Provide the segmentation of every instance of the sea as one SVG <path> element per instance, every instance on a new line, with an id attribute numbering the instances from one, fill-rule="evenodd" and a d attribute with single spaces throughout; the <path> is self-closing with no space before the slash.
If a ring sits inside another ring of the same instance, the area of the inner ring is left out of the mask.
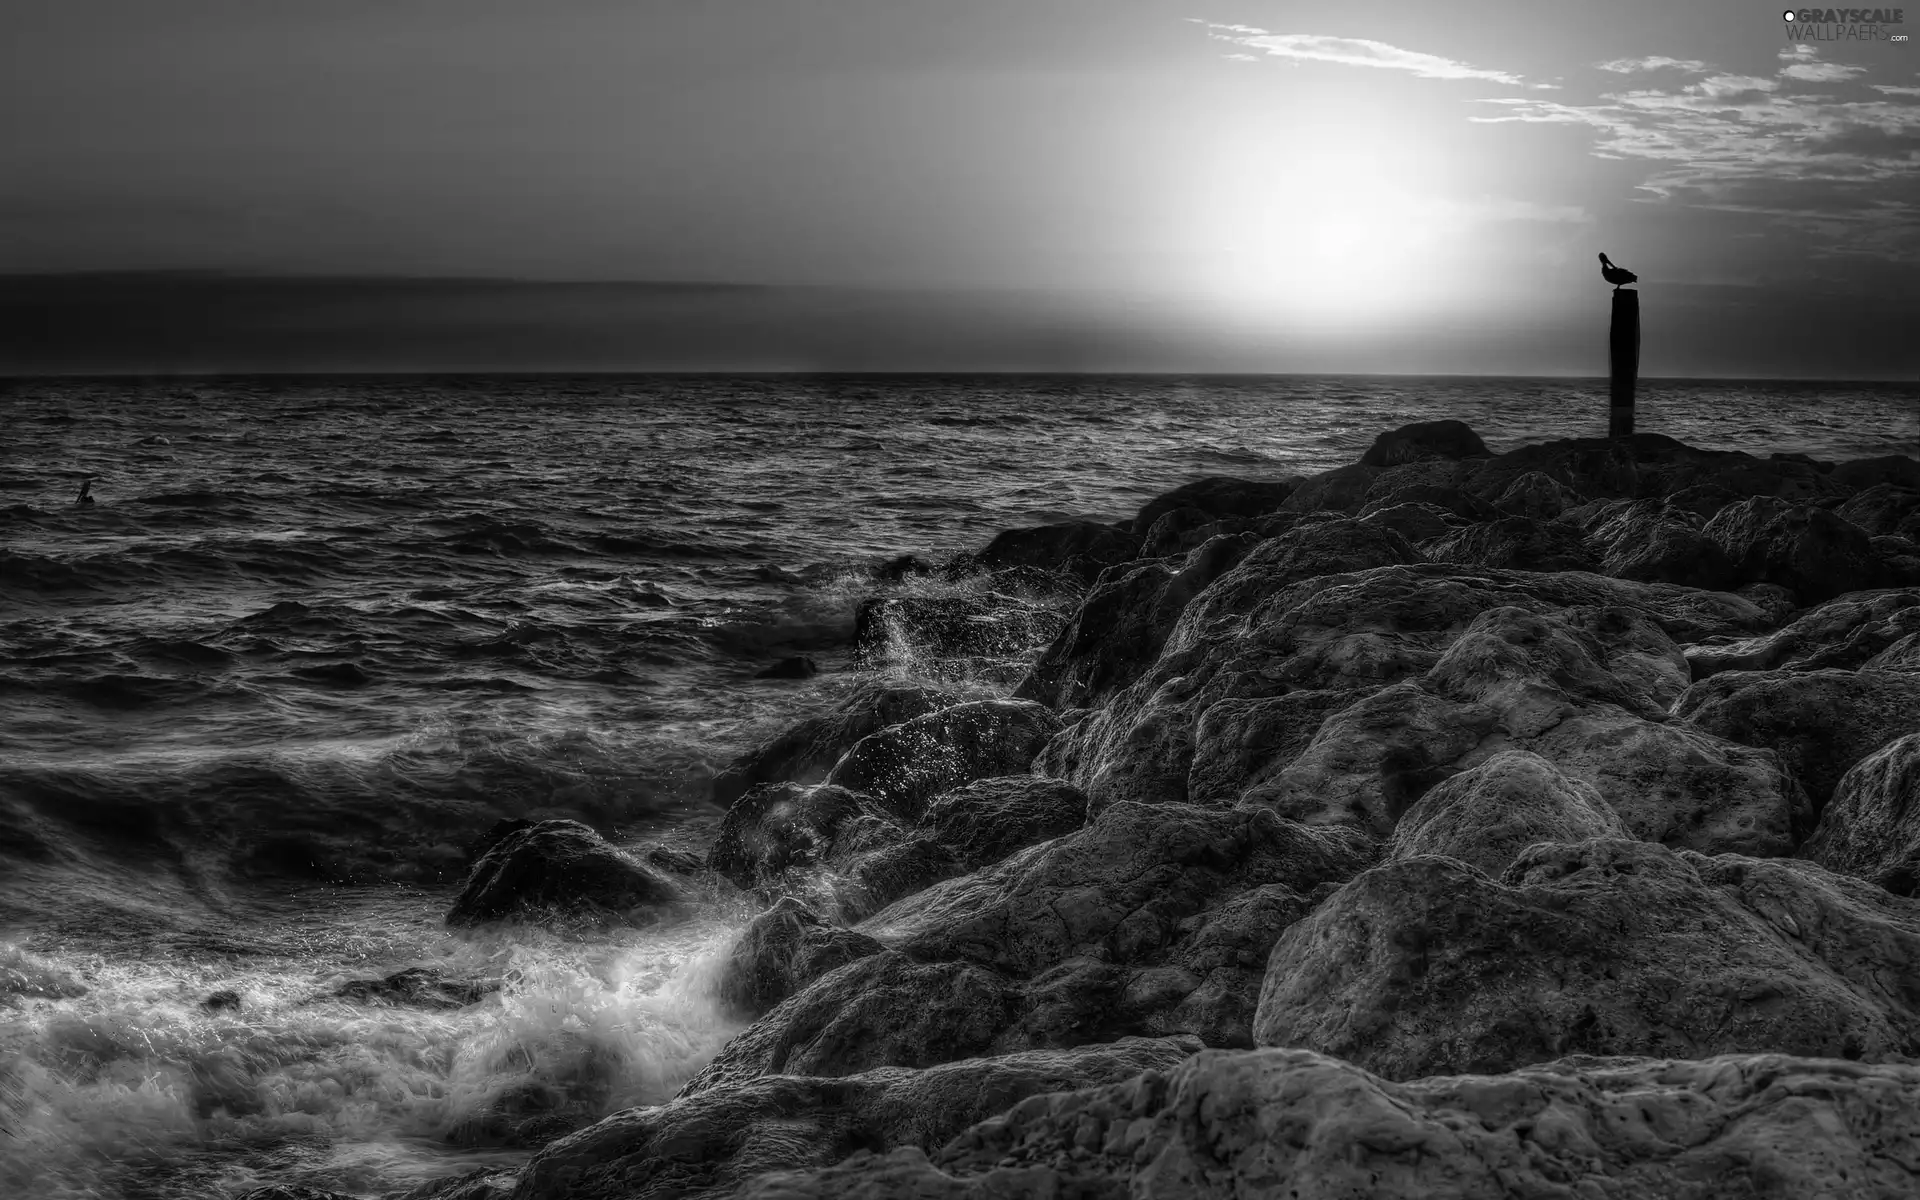
<path id="1" fill-rule="evenodd" d="M 1284 478 L 1352 462 L 1381 431 L 1421 419 L 1465 419 L 1496 452 L 1538 440 L 1605 433 L 1604 380 L 1313 376 L 607 376 L 62 378 L 0 380 L 0 1196 L 223 1198 L 272 1182 L 371 1195 L 526 1157 L 533 1149 L 501 1112 L 550 1111 L 571 1124 L 668 1098 L 740 1028 L 714 1001 L 716 974 L 749 910 L 718 888 L 685 920 L 642 930 L 446 929 L 469 841 L 501 817 L 575 817 L 623 844 L 703 849 L 718 818 L 707 784 L 732 756 L 882 672 L 914 679 L 911 658 L 859 669 L 848 647 L 859 602 L 890 590 L 966 590 L 936 577 L 881 583 L 875 566 L 905 553 L 936 562 L 1017 525 L 1128 517 L 1149 497 L 1205 475 Z M 1920 452 L 1920 384 L 1643 380 L 1637 427 L 1705 447 L 1839 459 Z M 416 966 L 501 984 L 481 1003 L 449 1010 L 373 1005 L 334 995 L 344 983 Z M 809 680 L 758 677 L 794 654 L 823 668 Z M 1005 675 L 944 683 L 1004 692 Z"/>

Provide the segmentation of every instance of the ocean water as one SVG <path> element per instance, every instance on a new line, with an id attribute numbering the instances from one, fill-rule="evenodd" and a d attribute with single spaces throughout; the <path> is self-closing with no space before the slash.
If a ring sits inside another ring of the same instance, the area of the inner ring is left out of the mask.
<path id="1" fill-rule="evenodd" d="M 718 893 L 680 925 L 588 935 L 522 928 L 454 933 L 441 926 L 468 840 L 501 816 L 579 817 L 619 840 L 702 848 L 718 815 L 705 800 L 708 779 L 731 755 L 860 683 L 846 644 L 876 563 L 904 552 L 931 559 L 981 545 L 1001 528 L 1074 518 L 1119 519 L 1153 495 L 1205 474 L 1285 477 L 1351 462 L 1383 428 L 1444 416 L 1468 420 L 1494 448 L 1605 430 L 1603 381 L 1377 377 L 937 377 L 593 377 L 22 380 L 0 385 L 0 1195 L 150 1197 L 228 1196 L 264 1182 L 307 1182 L 368 1195 L 527 1155 L 499 1114 L 552 1112 L 564 1124 L 668 1097 L 736 1031 L 712 1000 L 717 966 L 748 912 Z M 1638 426 L 1701 446 L 1838 459 L 1920 451 L 1920 385 L 1645 382 Z M 451 1013 L 368 1006 L 326 995 L 342 982 L 422 965 L 503 983 L 486 1001 Z M 808 681 L 756 679 L 756 671 L 798 652 L 826 668 Z M 201 1002 L 222 990 L 240 1003 L 212 1011 Z M 88 476 L 98 503 L 71 503 Z"/>

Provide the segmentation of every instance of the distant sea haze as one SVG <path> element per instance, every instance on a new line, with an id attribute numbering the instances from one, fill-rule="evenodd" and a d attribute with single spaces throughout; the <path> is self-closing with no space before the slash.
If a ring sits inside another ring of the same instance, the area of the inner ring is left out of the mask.
<path id="1" fill-rule="evenodd" d="M 617 838 L 702 848 L 717 814 L 706 800 L 714 770 L 742 750 L 874 678 L 848 651 L 858 602 L 876 589 L 875 565 L 905 553 L 933 562 L 1019 525 L 1128 518 L 1148 498 L 1205 475 L 1285 478 L 1354 461 L 1383 429 L 1441 417 L 1467 421 L 1492 449 L 1606 430 L 1604 380 L 1335 376 L 599 376 L 18 379 L 0 384 L 0 786 L 0 980 L 42 1006 L 0 1021 L 6 1051 L 30 1051 L 20 1126 L 0 1168 L 0 1192 L 16 1195 L 236 1195 L 261 1179 L 311 1178 L 374 1193 L 525 1156 L 486 1140 L 484 1117 L 511 1096 L 588 1069 L 607 1071 L 602 1109 L 664 1101 L 737 1029 L 710 1003 L 711 980 L 740 922 L 718 910 L 665 933 L 627 930 L 583 940 L 527 930 L 452 938 L 440 923 L 470 840 L 501 816 L 577 817 Z M 1638 427 L 1702 447 L 1844 459 L 1920 452 L 1920 384 L 1647 382 L 1639 394 Z M 461 978 L 511 979 L 499 1002 L 453 1010 L 375 1009 L 324 998 L 344 981 L 419 962 Z M 766 668 L 800 654 L 823 668 L 814 678 L 760 678 Z M 984 673 L 944 684 L 985 695 L 1005 694 L 1007 680 Z M 931 595 L 972 585 L 929 578 L 901 585 Z"/>

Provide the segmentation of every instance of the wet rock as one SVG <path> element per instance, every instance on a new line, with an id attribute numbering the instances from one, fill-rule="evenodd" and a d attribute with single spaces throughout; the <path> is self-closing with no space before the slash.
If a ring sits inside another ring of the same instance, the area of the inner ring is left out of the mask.
<path id="1" fill-rule="evenodd" d="M 688 1095 L 661 1106 L 625 1110 L 541 1150 L 523 1171 L 519 1200 L 634 1200 L 714 1194 L 772 1170 L 831 1164 L 859 1151 L 881 1151 L 904 1146 L 933 1151 L 970 1126 L 1033 1095 L 1117 1083 L 1147 1070 L 1172 1068 L 1199 1047 L 1176 1039 L 1129 1039 L 1112 1045 L 1030 1052 L 942 1064 L 915 1071 L 885 1068 L 837 1079 L 771 1076 Z"/>
<path id="2" fill-rule="evenodd" d="M 1527 751 L 1502 751 L 1477 766 L 1445 780 L 1425 793 L 1399 820 L 1389 844 L 1390 858 L 1403 859 L 1424 855 L 1454 857 L 1497 878 L 1525 848 L 1539 842 L 1577 842 L 1592 838 L 1619 838 L 1627 835 L 1619 818 L 1594 786 L 1568 777 L 1548 761 Z"/>
<path id="3" fill-rule="evenodd" d="M 996 592 L 937 597 L 901 596 L 869 598 L 857 609 L 854 642 L 857 658 L 870 665 L 883 664 L 937 666 L 942 660 L 1023 659 L 1057 635 L 1067 619 L 1051 607 Z"/>
<path id="4" fill-rule="evenodd" d="M 950 707 L 874 732 L 853 746 L 828 776 L 829 783 L 870 794 L 897 817 L 915 822 L 933 797 L 973 780 L 1028 771 L 1039 750 L 1061 727 L 1061 718 L 1043 706 L 1026 700 L 975 701 Z"/>
<path id="5" fill-rule="evenodd" d="M 1464 423 L 1456 420 L 1440 420 L 1405 425 L 1393 431 L 1380 434 L 1359 461 L 1367 466 L 1384 467 L 1428 459 L 1459 459 L 1491 456 L 1478 434 Z"/>
<path id="6" fill-rule="evenodd" d="M 969 871 L 995 863 L 1016 851 L 1081 828 L 1088 821 L 1088 800 L 1084 793 L 1066 782 L 1024 774 L 976 780 L 939 796 L 928 805 L 921 826 Z"/>
<path id="7" fill-rule="evenodd" d="M 786 658 L 756 673 L 755 678 L 776 679 L 808 679 L 819 673 L 819 666 L 813 658 L 804 654 Z"/>
<path id="8" fill-rule="evenodd" d="M 1920 893 L 1920 731 L 1895 739 L 1854 765 L 1841 779 L 1811 838 L 1801 851 L 1802 856 L 1825 867 L 1874 882 L 1896 894 L 1910 897 Z"/>
<path id="9" fill-rule="evenodd" d="M 679 887 L 610 844 L 588 827 L 575 821 L 553 819 L 510 830 L 486 847 L 470 870 L 465 887 L 446 916 L 448 925 L 461 926 L 512 918 L 535 919 L 546 916 L 590 917 L 606 919 L 653 920 L 677 908 L 685 898 Z"/>
<path id="10" fill-rule="evenodd" d="M 871 686 L 858 689 L 826 716 L 804 719 L 766 743 L 734 760 L 712 782 L 712 801 L 725 808 L 752 787 L 762 783 L 791 782 L 804 784 L 821 782 L 849 748 L 873 732 L 959 702 L 957 694 L 919 686 Z"/>
<path id="11" fill-rule="evenodd" d="M 908 553 L 896 556 L 881 563 L 875 570 L 875 578 L 882 582 L 897 583 L 912 577 L 933 574 L 934 568 L 914 554 Z"/>
<path id="12" fill-rule="evenodd" d="M 1112 525 L 1083 521 L 1004 531 L 996 536 L 984 549 L 954 564 L 967 570 L 992 570 L 1010 567 L 1029 567 L 1067 573 L 1089 582 L 1107 567 L 1136 558 L 1140 536 L 1126 524 Z"/>
<path id="13" fill-rule="evenodd" d="M 1176 565 L 1145 563 L 1121 575 L 1110 571 L 1096 583 L 1065 628 L 1044 651 L 1015 692 L 1015 697 L 1057 707 L 1085 707 L 1131 682 L 1152 663 L 1187 605 L 1218 578 L 1232 570 L 1260 543 L 1254 534 L 1214 537 Z"/>
<path id="14" fill-rule="evenodd" d="M 856 920 L 902 896 L 962 871 L 962 867 L 942 845 L 907 825 L 892 809 L 867 796 L 833 784 L 813 785 L 773 784 L 758 787 L 735 802 L 721 822 L 707 860 L 709 867 L 744 889 L 770 897 L 799 896 L 844 920 Z"/>
<path id="15" fill-rule="evenodd" d="M 89 989 L 72 973 L 38 956 L 12 945 L 0 944 L 0 1004 L 14 997 L 55 999 L 72 998 L 86 995 Z M 215 993 L 214 996 L 231 995 L 236 1008 L 239 1001 L 238 993 Z M 216 1007 L 211 996 L 204 1003 L 211 1009 Z"/>
<path id="16" fill-rule="evenodd" d="M 446 1010 L 461 1008 L 478 1002 L 500 989 L 499 979 L 472 979 L 450 978 L 436 968 L 415 966 L 378 979 L 348 981 L 329 994 L 333 997 L 362 1003 Z"/>
<path id="17" fill-rule="evenodd" d="M 1358 877 L 1281 935 L 1269 964 L 1254 1029 L 1260 1044 L 1297 1046 L 1343 1057 L 1372 1072 L 1401 1079 L 1446 1072 L 1499 1072 L 1571 1054 L 1697 1056 L 1761 1050 L 1872 1062 L 1920 1053 L 1920 904 L 1801 862 L 1676 853 L 1641 841 L 1594 841 L 1533 846 L 1508 868 L 1501 883 L 1458 860 L 1430 856 L 1389 862 Z"/>
<path id="18" fill-rule="evenodd" d="M 928 1154 L 915 1147 L 852 1155 L 837 1166 L 769 1173 L 736 1193 L 742 1200 L 994 1200 L 1005 1197 L 1371 1197 L 1398 1200 L 1477 1200 L 1482 1197 L 1729 1200 L 1846 1200 L 1868 1196 L 1889 1200 L 1909 1193 L 1920 1124 L 1907 1098 L 1920 1086 L 1920 1068 L 1760 1054 L 1716 1057 L 1701 1061 L 1569 1059 L 1497 1077 L 1441 1076 L 1398 1084 L 1306 1049 L 1206 1051 L 1175 1068 L 1096 1088 L 1034 1096 Z"/>
<path id="19" fill-rule="evenodd" d="M 1843 594 L 1880 586 L 1883 572 L 1865 531 L 1831 511 L 1808 504 L 1795 504 L 1769 497 L 1753 497 L 1722 509 L 1704 528 L 1703 533 L 1725 551 L 1739 581 L 1775 583 L 1793 590 L 1805 603 L 1818 604 Z"/>
<path id="20" fill-rule="evenodd" d="M 1433 561 L 1474 564 L 1496 568 L 1545 572 L 1601 570 L 1601 559 L 1579 528 L 1562 521 L 1543 522 L 1524 517 L 1508 517 L 1476 524 L 1439 539 L 1421 544 L 1420 550 Z"/>
<path id="21" fill-rule="evenodd" d="M 237 990 L 223 989 L 210 993 L 201 1003 L 201 1007 L 208 1012 L 237 1011 L 242 1007 L 242 996 Z"/>
<path id="22" fill-rule="evenodd" d="M 1370 489 L 1382 468 L 1357 463 L 1316 474 L 1302 481 L 1281 505 L 1279 511 L 1286 513 L 1304 513 L 1322 510 L 1333 510 L 1350 513 L 1355 512 L 1366 503 Z"/>
<path id="23" fill-rule="evenodd" d="M 1177 559 L 1217 538 L 1241 534 L 1254 535 L 1257 522 L 1243 518 L 1216 518 L 1198 509 L 1177 509 L 1164 515 L 1156 522 L 1143 540 L 1141 551 L 1141 559 Z M 1127 563 L 1102 573 L 1102 578 L 1108 577 L 1112 571 L 1129 569 Z M 1256 536 L 1249 539 L 1249 544 L 1260 539 Z"/>
<path id="24" fill-rule="evenodd" d="M 752 1017 L 765 1013 L 789 996 L 833 970 L 883 949 L 880 943 L 863 933 L 826 923 L 815 910 L 798 899 L 789 896 L 751 920 L 731 950 L 720 984 L 721 997 L 734 1011 Z"/>
<path id="25" fill-rule="evenodd" d="M 1677 704 L 1673 715 L 1695 728 L 1727 740 L 1774 751 L 1809 793 L 1816 811 L 1825 806 L 1842 776 L 1865 757 L 1902 735 L 1920 731 L 1920 676 L 1890 671 L 1822 669 L 1813 671 L 1723 672 L 1692 686 Z"/>
<path id="26" fill-rule="evenodd" d="M 1187 484 L 1154 498 L 1142 507 L 1130 523 L 1132 532 L 1144 536 L 1167 514 L 1182 510 L 1191 510 L 1212 521 L 1228 518 L 1257 518 L 1277 511 L 1298 485 L 1298 480 L 1250 480 L 1228 477 L 1208 477 Z"/>
<path id="27" fill-rule="evenodd" d="M 1815 670 L 1831 668 L 1858 669 L 1908 636 L 1920 632 L 1920 590 L 1898 589 L 1847 594 L 1802 613 L 1785 627 L 1758 637 L 1705 639 L 1685 651 L 1694 679 L 1704 679 L 1724 671 Z"/>

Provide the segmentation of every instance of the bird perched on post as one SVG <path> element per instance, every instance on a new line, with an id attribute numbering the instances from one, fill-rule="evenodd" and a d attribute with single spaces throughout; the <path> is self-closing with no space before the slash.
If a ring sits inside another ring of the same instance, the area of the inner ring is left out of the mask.
<path id="1" fill-rule="evenodd" d="M 1605 253 L 1600 253 L 1598 257 L 1602 267 L 1602 274 L 1605 281 L 1614 285 L 1616 290 L 1623 285 L 1637 282 L 1637 275 L 1625 269 L 1614 265 Z"/>

